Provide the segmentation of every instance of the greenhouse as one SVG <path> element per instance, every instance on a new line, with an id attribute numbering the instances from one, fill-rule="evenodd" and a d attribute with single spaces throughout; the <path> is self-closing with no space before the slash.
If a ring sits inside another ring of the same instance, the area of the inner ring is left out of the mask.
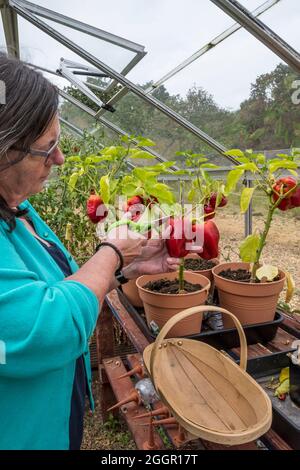
<path id="1" fill-rule="evenodd" d="M 227 450 L 300 450 L 300 66 L 299 39 L 300 3 L 296 0 L 188 0 L 184 5 L 178 0 L 113 2 L 79 2 L 0 0 L 2 24 L 0 30 L 0 273 L 0 450 L 101 450 L 101 463 L 133 465 L 136 455 L 142 455 L 140 462 L 155 464 L 200 464 L 200 451 Z M 162 451 L 156 461 L 145 454 L 135 454 L 134 450 Z"/>

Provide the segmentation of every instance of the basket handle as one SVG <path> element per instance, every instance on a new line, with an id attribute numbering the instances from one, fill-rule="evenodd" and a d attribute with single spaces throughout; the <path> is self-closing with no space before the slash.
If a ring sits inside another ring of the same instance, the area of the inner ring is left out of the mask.
<path id="1" fill-rule="evenodd" d="M 244 331 L 240 322 L 237 317 L 225 309 L 219 307 L 211 306 L 196 306 L 184 310 L 178 313 L 168 320 L 168 322 L 164 325 L 156 339 L 151 353 L 150 364 L 150 370 L 151 376 L 155 386 L 154 371 L 154 365 L 157 355 L 158 350 L 163 346 L 163 342 L 167 334 L 176 323 L 192 315 L 197 313 L 210 312 L 220 312 L 230 316 L 234 323 L 238 331 L 240 342 L 240 367 L 244 370 L 246 370 L 247 360 L 247 343 Z"/>

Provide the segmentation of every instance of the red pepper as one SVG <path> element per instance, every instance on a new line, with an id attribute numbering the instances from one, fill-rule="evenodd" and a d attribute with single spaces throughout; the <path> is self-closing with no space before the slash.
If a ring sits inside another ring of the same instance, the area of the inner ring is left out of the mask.
<path id="1" fill-rule="evenodd" d="M 214 218 L 215 216 L 215 208 L 209 204 L 205 204 L 204 207 L 204 221 L 206 221 Z"/>
<path id="2" fill-rule="evenodd" d="M 132 215 L 131 218 L 132 221 L 137 222 L 141 215 L 143 211 L 141 209 L 141 205 L 144 206 L 144 201 L 142 197 L 140 196 L 134 196 L 129 199 L 128 200 L 124 208 L 125 212 L 131 212 Z"/>
<path id="3" fill-rule="evenodd" d="M 273 188 L 274 191 L 272 197 L 274 203 L 281 197 L 285 194 L 289 192 L 288 196 L 283 198 L 278 207 L 280 210 L 285 211 L 290 209 L 296 206 L 292 206 L 291 198 L 294 192 L 292 189 L 297 187 L 297 181 L 293 177 L 287 176 L 289 177 L 284 177 L 277 180 L 274 185 Z"/>
<path id="4" fill-rule="evenodd" d="M 170 218 L 169 224 L 171 225 L 172 229 L 171 228 L 170 238 L 166 240 L 166 245 L 169 255 L 172 257 L 179 258 L 184 257 L 190 252 L 186 248 L 186 244 L 188 241 L 186 238 L 184 233 L 185 227 L 184 218 Z"/>
<path id="5" fill-rule="evenodd" d="M 204 234 L 203 251 L 200 253 L 198 253 L 200 257 L 207 260 L 212 259 L 217 257 L 219 253 L 219 247 L 218 247 L 220 236 L 219 231 L 216 225 L 213 221 L 209 220 L 210 221 L 204 222 Z"/>
<path id="6" fill-rule="evenodd" d="M 217 195 L 217 193 L 212 193 L 209 200 L 208 205 L 213 207 L 214 208 L 216 207 Z M 218 207 L 223 207 L 227 205 L 228 200 L 223 194 L 220 203 L 219 201 Z"/>
<path id="7" fill-rule="evenodd" d="M 287 397 L 287 393 L 283 393 L 278 395 L 279 400 L 284 401 L 285 401 L 286 397 Z"/>
<path id="8" fill-rule="evenodd" d="M 300 207 L 300 185 L 292 195 L 290 199 L 290 201 L 292 208 L 299 207 Z"/>
<path id="9" fill-rule="evenodd" d="M 108 211 L 101 198 L 101 197 L 96 194 L 94 189 L 91 189 L 89 198 L 87 201 L 86 208 L 87 214 L 89 218 L 93 223 L 97 223 L 104 219 L 108 215 Z"/>
<path id="10" fill-rule="evenodd" d="M 149 195 L 151 196 L 147 199 L 146 204 L 147 207 L 148 205 L 150 209 L 153 205 L 158 203 L 159 202 L 157 198 L 153 196 Z"/>

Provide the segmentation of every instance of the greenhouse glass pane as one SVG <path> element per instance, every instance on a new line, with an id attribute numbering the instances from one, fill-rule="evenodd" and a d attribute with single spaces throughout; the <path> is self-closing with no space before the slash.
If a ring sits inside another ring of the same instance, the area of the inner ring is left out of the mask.
<path id="1" fill-rule="evenodd" d="M 228 165 L 228 160 L 224 157 L 220 155 L 216 155 L 209 146 L 205 144 L 198 138 L 180 126 L 167 116 L 132 93 L 128 93 L 116 106 L 116 111 L 113 113 L 106 113 L 105 117 L 125 131 L 130 134 L 138 135 L 142 135 L 151 139 L 156 143 L 154 150 L 168 160 L 176 160 L 179 166 L 184 167 L 184 159 L 181 157 L 176 157 L 175 153 L 179 151 L 191 151 L 195 153 L 203 153 L 207 154 L 213 163 L 217 157 L 218 164 L 223 165 Z M 181 100 L 179 100 L 173 108 L 180 107 Z"/>
<path id="2" fill-rule="evenodd" d="M 41 20 L 46 23 L 54 29 L 84 49 L 89 53 L 93 55 L 101 61 L 113 68 L 119 72 L 132 60 L 135 55 L 135 53 L 95 37 L 73 29 L 69 27 L 62 25 L 44 18 Z"/>

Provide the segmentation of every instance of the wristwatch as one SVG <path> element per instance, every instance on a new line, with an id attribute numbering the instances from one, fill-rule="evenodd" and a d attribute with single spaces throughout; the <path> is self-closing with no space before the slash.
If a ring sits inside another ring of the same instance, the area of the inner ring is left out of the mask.
<path id="1" fill-rule="evenodd" d="M 121 285 L 126 283 L 130 280 L 126 278 L 122 270 L 119 270 L 115 272 L 115 277 L 116 279 Z"/>

